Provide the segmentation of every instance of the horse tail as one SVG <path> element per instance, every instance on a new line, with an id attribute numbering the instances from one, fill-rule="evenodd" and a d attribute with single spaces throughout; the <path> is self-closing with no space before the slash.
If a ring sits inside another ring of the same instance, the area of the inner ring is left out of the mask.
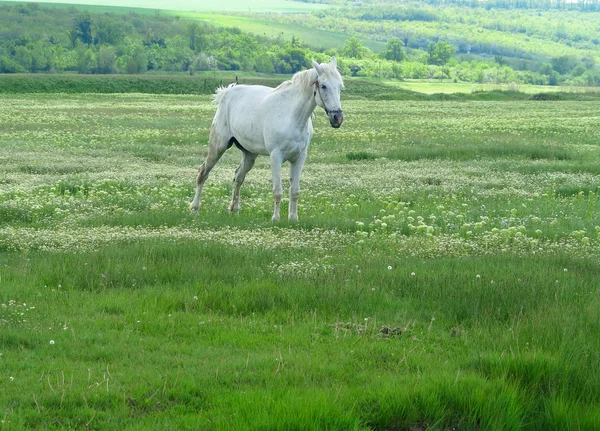
<path id="1" fill-rule="evenodd" d="M 216 104 L 219 104 L 222 99 L 227 91 L 236 85 L 236 83 L 232 83 L 226 87 L 221 86 L 217 88 L 213 96 L 212 102 Z"/>

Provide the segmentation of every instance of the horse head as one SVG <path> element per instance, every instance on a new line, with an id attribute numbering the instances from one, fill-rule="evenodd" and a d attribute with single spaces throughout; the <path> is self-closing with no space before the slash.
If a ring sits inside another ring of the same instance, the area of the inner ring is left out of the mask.
<path id="1" fill-rule="evenodd" d="M 330 62 L 319 64 L 313 60 L 312 64 L 317 73 L 317 79 L 312 83 L 315 85 L 314 96 L 316 104 L 325 110 L 329 118 L 332 127 L 337 128 L 341 126 L 344 119 L 344 115 L 341 107 L 340 96 L 341 90 L 344 86 L 342 78 L 337 68 L 337 63 L 335 57 L 331 57 Z"/>

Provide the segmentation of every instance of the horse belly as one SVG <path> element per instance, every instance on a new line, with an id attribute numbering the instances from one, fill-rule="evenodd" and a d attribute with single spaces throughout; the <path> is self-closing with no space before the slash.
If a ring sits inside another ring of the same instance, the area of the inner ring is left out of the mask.
<path id="1" fill-rule="evenodd" d="M 260 115 L 256 101 L 250 97 L 242 97 L 236 102 L 231 100 L 228 112 L 228 121 L 231 134 L 244 149 L 254 154 L 269 155 L 269 151 L 265 148 L 265 142 L 263 132 L 263 122 Z"/>
<path id="2" fill-rule="evenodd" d="M 257 128 L 256 124 L 250 121 L 248 122 L 243 122 L 234 126 L 232 124 L 231 131 L 233 136 L 240 145 L 243 148 L 251 153 L 263 155 L 268 155 L 269 153 L 265 145 L 261 129 Z"/>

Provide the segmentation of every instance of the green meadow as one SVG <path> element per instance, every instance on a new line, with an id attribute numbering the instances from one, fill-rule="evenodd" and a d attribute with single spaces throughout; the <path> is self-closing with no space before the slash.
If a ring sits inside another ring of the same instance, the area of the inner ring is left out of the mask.
<path id="1" fill-rule="evenodd" d="M 242 189 L 242 210 L 235 217 L 226 211 L 240 152 L 233 147 L 216 166 L 206 184 L 198 217 L 187 211 L 215 108 L 208 95 L 109 94 L 0 94 L 0 429 L 10 429 L 399 430 L 592 430 L 600 428 L 600 260 L 600 137 L 599 100 L 429 100 L 377 101 L 352 93 L 341 97 L 346 119 L 341 129 L 333 130 L 320 110 L 315 119 L 315 134 L 301 181 L 300 222 L 271 224 L 272 202 L 269 161 L 260 157 Z"/>
<path id="2" fill-rule="evenodd" d="M 470 83 L 454 82 L 450 80 L 407 80 L 401 81 L 391 80 L 384 83 L 407 90 L 428 94 L 436 94 L 443 93 L 447 94 L 481 92 L 504 91 L 516 91 L 527 94 L 550 93 L 562 92 L 579 94 L 582 93 L 589 93 L 596 94 L 600 92 L 598 87 L 549 86 L 545 85 L 519 84 Z"/>
<path id="3" fill-rule="evenodd" d="M 260 0 L 259 2 L 247 0 L 223 0 L 216 2 L 209 0 L 178 0 L 167 2 L 160 0 L 147 0 L 141 3 L 138 1 L 128 1 L 106 0 L 99 1 L 89 0 L 43 0 L 39 1 L 27 0 L 19 0 L 19 3 L 31 3 L 45 4 L 49 3 L 58 6 L 69 5 L 67 6 L 102 8 L 110 7 L 116 10 L 109 10 L 116 13 L 121 8 L 128 8 L 160 10 L 201 11 L 257 12 L 262 13 L 268 12 L 281 13 L 306 13 L 315 10 L 321 9 L 328 6 L 320 4 L 308 3 L 285 0 Z M 6 3 L 11 3 L 11 1 L 6 1 Z"/>
<path id="4" fill-rule="evenodd" d="M 341 49 L 349 36 L 340 32 L 317 29 L 294 23 L 282 23 L 271 20 L 273 14 L 306 13 L 327 7 L 327 5 L 312 3 L 295 2 L 287 0 L 271 0 L 258 2 L 252 2 L 245 0 L 227 0 L 219 2 L 209 1 L 192 2 L 184 0 L 169 3 L 159 2 L 147 2 L 142 6 L 135 2 L 125 3 L 117 1 L 108 0 L 99 3 L 94 1 L 76 0 L 72 2 L 35 2 L 56 8 L 69 8 L 74 7 L 96 13 L 103 13 L 124 14 L 132 12 L 140 14 L 158 14 L 175 16 L 185 20 L 204 22 L 211 25 L 237 28 L 244 32 L 258 36 L 289 41 L 294 37 L 312 47 L 320 49 L 336 48 Z M 375 52 L 383 51 L 386 43 L 367 40 L 364 45 Z M 263 14 L 258 17 L 243 16 L 243 13 L 254 13 Z M 0 4 L 14 4 L 14 1 L 0 1 Z"/>
<path id="5" fill-rule="evenodd" d="M 233 15 L 221 14 L 214 12 L 209 13 L 205 12 L 182 12 L 172 11 L 169 13 L 179 16 L 184 19 L 202 21 L 216 26 L 235 27 L 249 33 L 264 37 L 268 37 L 274 39 L 282 38 L 283 40 L 290 41 L 294 37 L 312 47 L 325 50 L 330 48 L 341 49 L 349 36 L 344 33 L 313 28 L 295 23 L 282 23 L 275 21 L 269 19 L 271 15 L 265 15 L 265 18 L 249 17 L 241 15 Z M 385 43 L 371 40 L 366 40 L 364 45 L 376 53 L 385 50 Z"/>

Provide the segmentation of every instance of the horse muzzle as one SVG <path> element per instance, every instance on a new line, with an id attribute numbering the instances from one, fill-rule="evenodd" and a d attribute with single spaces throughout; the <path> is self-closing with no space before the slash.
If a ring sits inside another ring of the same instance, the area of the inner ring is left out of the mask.
<path id="1" fill-rule="evenodd" d="M 333 128 L 339 128 L 342 124 L 344 119 L 344 115 L 342 110 L 336 110 L 334 111 L 328 111 L 327 113 L 329 117 L 330 123 Z"/>

